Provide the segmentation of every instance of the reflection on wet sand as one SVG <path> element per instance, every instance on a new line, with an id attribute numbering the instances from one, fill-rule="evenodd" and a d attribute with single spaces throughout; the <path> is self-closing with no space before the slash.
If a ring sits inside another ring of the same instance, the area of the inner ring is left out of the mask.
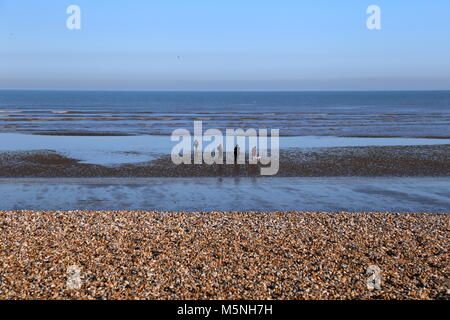
<path id="1" fill-rule="evenodd" d="M 236 177 L 230 178 L 192 178 L 64 178 L 0 179 L 0 190 L 2 201 L 0 209 L 4 210 L 23 209 L 46 210 L 71 210 L 75 209 L 106 210 L 131 209 L 174 211 L 284 211 L 297 210 L 320 211 L 380 211 L 403 212 L 450 212 L 450 177 L 418 178 L 409 177 L 399 178 L 380 177 L 376 178 L 350 177 L 330 178 L 307 178 L 303 177 L 279 178 Z"/>

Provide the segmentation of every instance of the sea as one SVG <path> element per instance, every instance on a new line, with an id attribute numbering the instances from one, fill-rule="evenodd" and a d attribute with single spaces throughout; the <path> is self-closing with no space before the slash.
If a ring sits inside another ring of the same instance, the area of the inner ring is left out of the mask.
<path id="1" fill-rule="evenodd" d="M 122 91 L 82 91 L 0 90 L 0 152 L 35 150 L 53 150 L 87 163 L 106 165 L 115 165 L 152 160 L 156 155 L 170 152 L 173 142 L 169 139 L 173 131 L 182 128 L 192 131 L 194 121 L 202 121 L 203 129 L 215 128 L 224 131 L 228 129 L 279 129 L 281 148 L 299 148 L 361 146 L 406 146 L 450 144 L 450 91 L 378 91 L 238 92 Z M 240 211 L 244 210 L 355 211 L 435 212 L 450 213 L 450 177 L 328 177 L 215 178 L 129 178 L 125 179 L 97 178 L 76 179 L 0 178 L 0 210 L 26 209 L 45 210 L 115 210 L 122 209 L 200 211 Z"/>
<path id="2" fill-rule="evenodd" d="M 351 137 L 442 137 L 450 138 L 450 91 L 432 91 L 316 92 L 199 92 L 107 91 L 41 91 L 1 90 L 0 95 L 0 131 L 7 132 L 77 135 L 169 135 L 177 128 L 192 128 L 193 121 L 203 120 L 204 129 L 215 128 L 222 130 L 229 128 L 260 128 L 279 129 L 282 136 L 328 136 Z"/>

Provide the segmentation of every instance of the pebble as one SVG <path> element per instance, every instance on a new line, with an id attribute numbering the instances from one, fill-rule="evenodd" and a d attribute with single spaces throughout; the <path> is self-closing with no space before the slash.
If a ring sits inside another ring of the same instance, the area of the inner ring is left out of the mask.
<path id="1" fill-rule="evenodd" d="M 174 212 L 118 211 L 0 211 L 0 299 L 449 299 L 449 234 L 450 216 L 446 214 L 425 214 L 293 212 Z M 368 290 L 368 266 L 379 267 L 380 289 Z"/>

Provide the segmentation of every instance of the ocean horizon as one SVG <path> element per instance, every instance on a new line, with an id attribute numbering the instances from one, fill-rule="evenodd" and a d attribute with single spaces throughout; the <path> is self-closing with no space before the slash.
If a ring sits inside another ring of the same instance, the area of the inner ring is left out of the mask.
<path id="1" fill-rule="evenodd" d="M 286 91 L 227 91 L 221 92 L 201 91 L 69 91 L 0 90 L 0 128 L 2 132 L 16 132 L 40 134 L 91 135 L 170 135 L 175 128 L 192 128 L 193 121 L 202 121 L 205 129 L 214 128 L 221 130 L 228 128 L 258 128 L 279 129 L 282 136 L 398 137 L 423 137 L 450 138 L 450 91 Z"/>

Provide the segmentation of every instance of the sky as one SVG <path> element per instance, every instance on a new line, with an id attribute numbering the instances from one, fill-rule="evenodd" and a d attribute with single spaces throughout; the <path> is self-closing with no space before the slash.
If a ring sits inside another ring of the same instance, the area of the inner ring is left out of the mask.
<path id="1" fill-rule="evenodd" d="M 49 89 L 170 90 L 417 90 L 450 89 L 450 0 L 395 0 L 309 0 L 221 0 L 69 0 L 0 0 L 0 88 Z M 78 5 L 81 10 L 81 30 L 69 30 L 65 24 L 69 16 L 66 12 L 69 5 Z M 381 30 L 369 30 L 365 24 L 369 16 L 366 12 L 369 5 L 378 5 L 381 10 Z"/>

